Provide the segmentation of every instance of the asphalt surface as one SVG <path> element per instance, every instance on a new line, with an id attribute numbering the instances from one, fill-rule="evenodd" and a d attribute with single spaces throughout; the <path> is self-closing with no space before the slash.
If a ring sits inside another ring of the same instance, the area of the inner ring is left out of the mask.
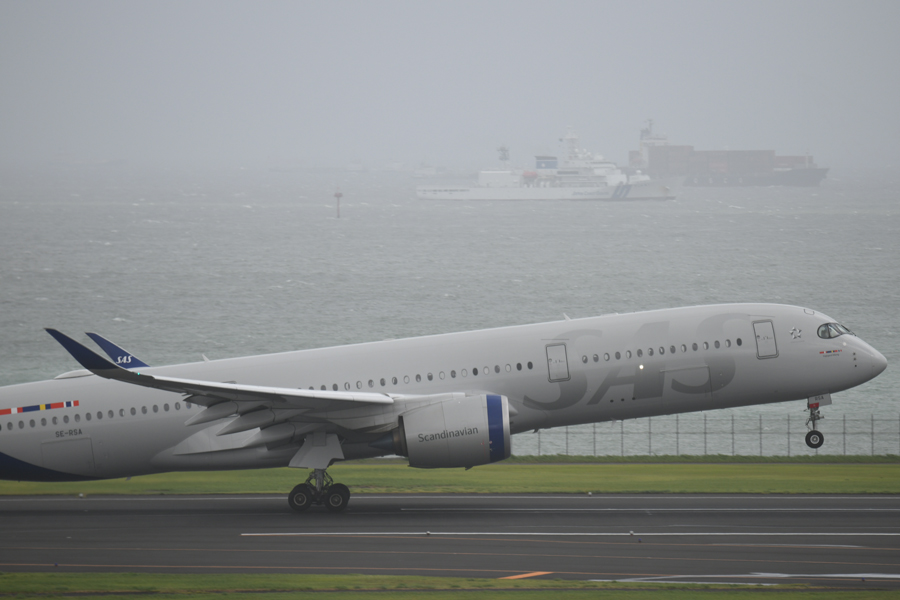
<path id="1" fill-rule="evenodd" d="M 353 573 L 495 578 L 536 577 L 589 580 L 751 583 L 802 583 L 835 587 L 900 589 L 900 496 L 646 495 L 354 495 L 346 512 L 333 514 L 318 506 L 298 515 L 287 507 L 286 496 L 0 497 L 0 571 L 135 572 L 186 573 L 234 572 L 255 573 Z"/>

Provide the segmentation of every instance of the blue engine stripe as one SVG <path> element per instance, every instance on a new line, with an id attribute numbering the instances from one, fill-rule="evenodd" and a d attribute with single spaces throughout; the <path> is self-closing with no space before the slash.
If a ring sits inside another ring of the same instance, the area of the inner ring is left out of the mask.
<path id="1" fill-rule="evenodd" d="M 504 433 L 502 403 L 501 397 L 497 395 L 487 395 L 487 410 L 490 452 L 490 462 L 495 462 L 506 458 L 506 453 Z"/>

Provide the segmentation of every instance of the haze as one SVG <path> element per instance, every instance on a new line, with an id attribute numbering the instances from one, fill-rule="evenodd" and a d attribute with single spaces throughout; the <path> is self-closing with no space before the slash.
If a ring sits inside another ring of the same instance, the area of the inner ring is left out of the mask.
<path id="1" fill-rule="evenodd" d="M 495 160 L 497 145 L 508 144 L 515 162 L 528 165 L 532 154 L 557 151 L 557 139 L 572 125 L 585 146 L 624 164 L 647 118 L 675 144 L 690 144 L 699 149 L 773 149 L 782 154 L 812 153 L 822 167 L 894 167 L 900 158 L 900 78 L 898 74 L 900 3 L 823 1 L 451 2 L 19 2 L 4 0 L 0 6 L 0 162 L 11 164 L 71 161 L 124 160 L 134 164 L 275 165 L 340 166 L 359 161 L 375 169 L 393 163 L 478 167 Z"/>

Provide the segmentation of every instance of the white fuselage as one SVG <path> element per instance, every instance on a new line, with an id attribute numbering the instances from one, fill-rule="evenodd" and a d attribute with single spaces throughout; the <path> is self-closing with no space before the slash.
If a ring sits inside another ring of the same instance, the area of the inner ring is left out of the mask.
<path id="1" fill-rule="evenodd" d="M 399 395 L 392 405 L 331 409 L 328 405 L 296 415 L 298 422 L 320 424 L 340 436 L 345 459 L 388 454 L 369 445 L 371 441 L 397 425 L 397 419 L 413 402 L 450 393 L 487 393 L 507 396 L 510 408 L 509 426 L 512 433 L 541 428 L 786 401 L 839 392 L 874 378 L 887 365 L 884 357 L 861 339 L 850 334 L 828 339 L 817 336 L 818 327 L 833 320 L 812 310 L 792 306 L 765 304 L 739 304 L 683 308 L 615 315 L 233 359 L 142 369 L 144 373 L 199 380 L 307 389 L 349 390 Z M 290 439 L 281 444 L 251 444 L 260 429 L 216 436 L 235 416 L 189 426 L 184 422 L 204 409 L 180 394 L 113 381 L 86 373 L 80 376 L 0 388 L 0 478 L 17 479 L 109 478 L 175 470 L 257 468 L 287 466 L 302 440 Z M 54 402 L 71 404 L 53 409 Z"/>

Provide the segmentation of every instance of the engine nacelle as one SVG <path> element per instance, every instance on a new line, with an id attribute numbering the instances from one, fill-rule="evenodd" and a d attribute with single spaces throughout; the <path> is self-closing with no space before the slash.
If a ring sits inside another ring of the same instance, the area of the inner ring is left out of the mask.
<path id="1" fill-rule="evenodd" d="M 401 417 L 400 426 L 391 436 L 395 453 L 408 457 L 410 466 L 421 468 L 438 468 L 469 467 L 491 463 L 508 458 L 511 452 L 508 399 L 504 396 L 490 394 L 450 399 L 412 410 Z"/>

